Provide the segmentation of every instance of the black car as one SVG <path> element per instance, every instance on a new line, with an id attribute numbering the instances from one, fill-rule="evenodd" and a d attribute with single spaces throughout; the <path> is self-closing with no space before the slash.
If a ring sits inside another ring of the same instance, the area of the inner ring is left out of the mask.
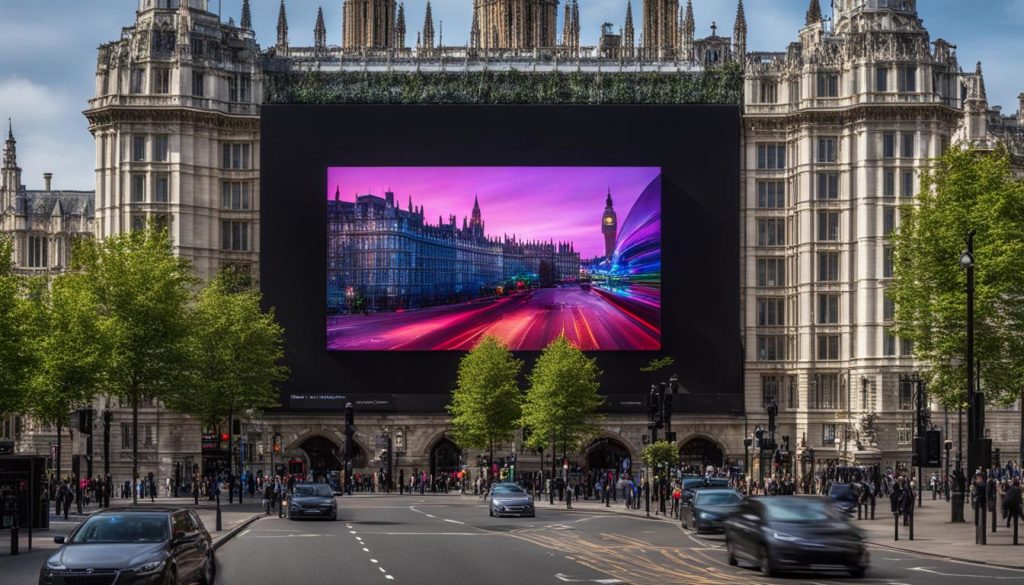
<path id="1" fill-rule="evenodd" d="M 336 521 L 338 513 L 337 504 L 332 488 L 327 484 L 320 483 L 296 483 L 288 500 L 288 517 L 293 520 L 302 517 L 317 517 Z"/>
<path id="2" fill-rule="evenodd" d="M 723 523 L 744 501 L 743 495 L 733 489 L 703 488 L 695 491 L 694 496 L 680 507 L 680 516 L 683 527 L 693 529 L 699 534 L 704 532 L 719 531 L 723 530 Z"/>
<path id="3" fill-rule="evenodd" d="M 773 496 L 757 498 L 748 498 L 725 523 L 725 534 L 729 565 L 736 565 L 740 559 L 755 563 L 767 577 L 785 569 L 845 570 L 855 577 L 862 577 L 869 565 L 869 555 L 861 533 L 839 512 L 828 498 L 799 496 Z"/>
<path id="4" fill-rule="evenodd" d="M 186 508 L 117 508 L 95 513 L 82 522 L 68 537 L 58 536 L 53 540 L 63 546 L 49 556 L 40 571 L 39 585 L 139 585 L 145 584 L 174 585 L 199 582 L 205 585 L 213 585 L 216 567 L 211 537 L 195 512 Z"/>
<path id="5" fill-rule="evenodd" d="M 697 490 L 708 488 L 729 488 L 728 478 L 708 478 L 693 476 L 685 476 L 681 482 L 682 494 L 681 499 L 683 503 L 689 502 L 693 497 Z"/>
<path id="6" fill-rule="evenodd" d="M 860 486 L 852 484 L 840 483 L 832 483 L 830 487 L 828 496 L 833 502 L 833 504 L 839 511 L 851 517 L 856 510 L 858 503 Z"/>

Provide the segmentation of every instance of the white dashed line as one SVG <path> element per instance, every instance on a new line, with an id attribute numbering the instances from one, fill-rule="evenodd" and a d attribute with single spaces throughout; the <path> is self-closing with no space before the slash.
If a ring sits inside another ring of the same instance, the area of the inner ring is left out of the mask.
<path id="1" fill-rule="evenodd" d="M 365 552 L 369 553 L 370 552 L 369 549 L 364 547 L 362 550 Z"/>
<path id="2" fill-rule="evenodd" d="M 394 577 L 391 575 L 386 573 L 385 578 L 389 580 L 394 580 Z"/>
<path id="3" fill-rule="evenodd" d="M 251 531 L 251 529 L 247 529 L 240 534 L 239 537 L 243 537 Z"/>
<path id="4" fill-rule="evenodd" d="M 431 518 L 435 518 L 437 517 L 431 514 L 426 514 L 426 516 Z"/>
<path id="5" fill-rule="evenodd" d="M 445 519 L 444 521 L 451 523 L 462 525 L 464 525 L 464 522 L 459 521 L 450 519 Z"/>
<path id="6" fill-rule="evenodd" d="M 382 573 L 386 573 L 386 570 L 382 567 L 378 567 L 379 569 Z"/>
<path id="7" fill-rule="evenodd" d="M 372 563 L 376 563 L 374 564 L 378 563 L 378 560 L 374 559 L 370 559 L 371 564 Z"/>

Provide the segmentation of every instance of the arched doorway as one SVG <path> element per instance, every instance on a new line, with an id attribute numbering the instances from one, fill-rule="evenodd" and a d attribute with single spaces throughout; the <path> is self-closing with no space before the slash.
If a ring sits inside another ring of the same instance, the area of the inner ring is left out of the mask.
<path id="1" fill-rule="evenodd" d="M 622 443 L 612 438 L 603 437 L 593 441 L 586 449 L 587 470 L 592 471 L 613 471 L 617 473 L 623 473 L 628 471 L 632 464 L 630 452 Z"/>
<path id="2" fill-rule="evenodd" d="M 680 464 L 687 467 L 697 467 L 703 470 L 708 465 L 719 467 L 723 465 L 724 457 L 721 449 L 711 440 L 701 437 L 695 437 L 686 442 L 680 449 Z"/>
<path id="3" fill-rule="evenodd" d="M 446 437 L 442 437 L 432 448 L 430 454 L 430 473 L 436 477 L 441 474 L 454 472 L 460 470 L 460 463 L 461 449 L 452 441 Z"/>
<path id="4" fill-rule="evenodd" d="M 308 438 L 299 445 L 299 449 L 305 454 L 309 466 L 306 472 L 312 471 L 315 477 L 325 476 L 332 471 L 340 471 L 343 466 L 344 450 L 324 436 L 315 435 Z"/>

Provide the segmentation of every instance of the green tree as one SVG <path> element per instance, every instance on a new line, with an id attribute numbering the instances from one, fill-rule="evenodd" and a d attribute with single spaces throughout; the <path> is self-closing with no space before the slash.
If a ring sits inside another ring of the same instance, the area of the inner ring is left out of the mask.
<path id="1" fill-rule="evenodd" d="M 72 411 L 89 405 L 100 389 L 104 353 L 97 318 L 97 303 L 83 274 L 67 273 L 48 279 L 40 277 L 29 280 L 23 322 L 28 332 L 27 346 L 32 354 L 32 369 L 29 379 L 26 408 L 36 421 L 56 426 L 58 458 L 56 469 L 60 475 L 60 456 L 63 430 L 67 425 Z"/>
<path id="2" fill-rule="evenodd" d="M 901 208 L 902 220 L 894 239 L 894 279 L 888 292 L 895 303 L 896 333 L 913 343 L 915 357 L 928 365 L 929 391 L 949 407 L 966 402 L 966 375 L 964 366 L 955 364 L 955 357 L 964 357 L 966 350 L 966 273 L 957 263 L 970 230 L 975 230 L 975 357 L 983 365 L 983 384 L 987 399 L 1005 405 L 1021 397 L 1024 381 L 1024 191 L 1024 184 L 1012 176 L 1009 153 L 1002 149 L 988 155 L 964 148 L 952 148 L 922 174 L 919 200 Z"/>
<path id="3" fill-rule="evenodd" d="M 104 349 L 102 375 L 106 391 L 127 401 L 132 407 L 132 458 L 133 482 L 138 480 L 138 407 L 142 398 L 165 399 L 189 381 L 187 343 L 189 327 L 187 310 L 194 278 L 187 261 L 175 256 L 166 230 L 149 228 L 116 235 L 103 240 L 83 240 L 77 243 L 72 254 L 72 270 L 80 274 L 96 304 L 97 324 Z"/>
<path id="4" fill-rule="evenodd" d="M 27 379 L 30 368 L 31 354 L 26 350 L 24 326 L 21 314 L 24 309 L 23 300 L 22 279 L 13 273 L 13 247 L 11 239 L 0 233 L 0 414 L 22 411 Z"/>
<path id="5" fill-rule="evenodd" d="M 552 440 L 561 447 L 563 455 L 580 447 L 585 440 L 597 434 L 602 417 L 599 410 L 604 403 L 604 397 L 598 393 L 600 372 L 594 358 L 588 358 L 562 334 L 546 347 L 535 363 L 529 377 L 530 384 L 523 407 L 523 424 L 531 430 L 528 446 L 540 449 Z"/>
<path id="6" fill-rule="evenodd" d="M 678 466 L 680 459 L 679 451 L 675 445 L 668 441 L 658 441 L 645 446 L 641 454 L 641 460 L 648 466 L 653 469 L 670 469 Z"/>
<path id="7" fill-rule="evenodd" d="M 224 420 L 244 412 L 250 413 L 278 406 L 278 390 L 275 384 L 286 379 L 288 370 L 280 363 L 283 357 L 283 328 L 277 323 L 273 309 L 264 312 L 261 307 L 261 295 L 257 292 L 238 285 L 237 273 L 223 271 L 202 290 L 188 314 L 189 328 L 187 337 L 188 371 L 187 383 L 168 394 L 166 403 L 170 408 L 189 414 L 207 427 L 217 426 Z"/>
<path id="8" fill-rule="evenodd" d="M 510 438 L 520 424 L 522 397 L 518 382 L 523 362 L 513 357 L 511 353 L 496 337 L 486 336 L 460 360 L 457 384 L 447 408 L 452 417 L 453 437 L 462 446 L 489 450 L 492 461 L 494 457 L 494 445 Z"/>
<path id="9" fill-rule="evenodd" d="M 651 359 L 648 364 L 640 368 L 640 371 L 644 373 L 654 373 L 660 370 L 673 365 L 675 360 L 670 356 L 664 356 L 662 357 Z"/>

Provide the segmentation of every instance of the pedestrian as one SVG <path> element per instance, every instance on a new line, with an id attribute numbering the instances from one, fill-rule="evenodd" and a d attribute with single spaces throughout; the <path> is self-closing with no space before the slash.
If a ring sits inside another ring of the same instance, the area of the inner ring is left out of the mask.
<path id="1" fill-rule="evenodd" d="M 1022 509 L 1022 495 L 1019 477 L 1013 477 L 1004 497 L 1003 504 L 1003 515 L 1007 522 L 1007 528 L 1015 518 L 1024 518 L 1024 509 Z"/>
<path id="2" fill-rule="evenodd" d="M 572 503 L 574 486 L 569 482 L 566 487 L 565 497 L 566 505 L 567 510 L 572 508 Z"/>

